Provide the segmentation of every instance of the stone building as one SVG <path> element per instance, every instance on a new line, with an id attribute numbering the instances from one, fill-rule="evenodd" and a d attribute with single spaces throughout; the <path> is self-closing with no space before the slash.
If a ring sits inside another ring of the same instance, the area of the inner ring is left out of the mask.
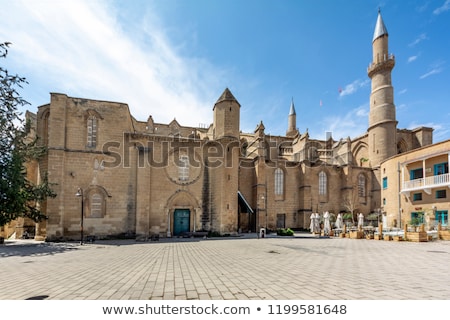
<path id="1" fill-rule="evenodd" d="M 262 227 L 273 230 L 277 228 L 309 228 L 309 217 L 312 212 L 361 212 L 365 215 L 385 210 L 383 202 L 386 197 L 382 189 L 385 166 L 394 165 L 383 161 L 402 153 L 432 144 L 432 129 L 423 127 L 411 130 L 397 128 L 391 72 L 395 64 L 395 58 L 388 50 L 388 33 L 379 12 L 372 43 L 374 56 L 367 72 L 372 84 L 368 130 L 358 137 L 334 139 L 330 134 L 325 140 L 315 139 L 297 129 L 295 105 L 292 101 L 287 118 L 286 136 L 274 136 L 266 133 L 262 120 L 253 132 L 240 132 L 240 103 L 227 88 L 213 106 L 213 123 L 208 127 L 185 127 L 174 120 L 167 124 L 157 123 L 151 116 L 145 121 L 135 120 L 126 104 L 69 97 L 64 94 L 52 93 L 50 103 L 39 107 L 37 114 L 27 113 L 34 120 L 36 133 L 48 148 L 48 155 L 34 166 L 34 180 L 46 171 L 58 197 L 41 204 L 49 219 L 36 226 L 36 234 L 50 239 L 76 239 L 80 233 L 80 221 L 83 220 L 84 234 L 100 237 L 116 236 L 147 237 L 156 234 L 163 236 L 176 236 L 199 231 L 214 231 L 222 234 L 255 231 Z"/>

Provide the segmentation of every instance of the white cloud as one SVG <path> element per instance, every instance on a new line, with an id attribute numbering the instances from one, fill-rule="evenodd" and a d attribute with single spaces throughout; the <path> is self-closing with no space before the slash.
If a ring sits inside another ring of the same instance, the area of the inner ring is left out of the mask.
<path id="1" fill-rule="evenodd" d="M 418 55 L 414 55 L 416 56 L 410 56 L 407 61 L 409 63 L 413 62 L 414 61 L 418 58 Z"/>
<path id="2" fill-rule="evenodd" d="M 435 9 L 433 12 L 435 15 L 438 15 L 446 11 L 450 10 L 450 0 L 446 0 L 442 6 Z"/>
<path id="3" fill-rule="evenodd" d="M 417 7 L 416 8 L 417 12 L 420 12 L 421 13 L 427 10 L 429 3 L 427 2 L 422 5 Z"/>
<path id="4" fill-rule="evenodd" d="M 430 70 L 424 74 L 423 74 L 418 78 L 423 79 L 424 79 L 432 75 L 441 73 L 443 71 L 443 67 L 441 66 L 445 63 L 443 61 L 439 61 L 433 64 L 432 63 Z"/>
<path id="5" fill-rule="evenodd" d="M 353 138 L 365 133 L 367 130 L 367 124 L 369 112 L 369 105 L 368 103 L 351 110 L 343 115 L 336 115 L 325 117 L 322 122 L 322 132 L 332 132 L 333 139 L 345 138 L 349 136 Z M 315 131 L 314 134 L 318 134 Z"/>
<path id="6" fill-rule="evenodd" d="M 440 68 L 435 68 L 424 74 L 419 77 L 420 79 L 424 79 L 432 75 L 440 73 L 443 70 Z"/>
<path id="7" fill-rule="evenodd" d="M 423 33 L 419 35 L 414 41 L 409 44 L 410 47 L 412 47 L 416 45 L 422 41 L 427 39 L 427 37 L 426 33 Z"/>
<path id="8" fill-rule="evenodd" d="M 402 95 L 400 94 L 404 94 L 408 91 L 406 88 L 401 90 L 397 93 L 399 94 Z"/>
<path id="9" fill-rule="evenodd" d="M 368 79 L 363 81 L 359 79 L 358 79 L 347 85 L 346 85 L 344 89 L 340 89 L 339 92 L 339 97 L 342 97 L 348 95 L 354 94 L 358 89 L 367 85 L 371 81 Z"/>
<path id="10" fill-rule="evenodd" d="M 25 68 L 25 76 L 28 70 L 33 70 L 34 76 L 39 83 L 30 83 L 29 87 L 56 92 L 86 98 L 117 101 L 127 103 L 130 107 L 132 115 L 141 120 L 146 120 L 150 114 L 158 122 L 169 122 L 176 116 L 181 125 L 195 125 L 212 122 L 211 110 L 216 98 L 220 96 L 224 87 L 219 88 L 218 79 L 226 77 L 226 71 L 217 69 L 204 60 L 193 57 L 184 57 L 177 52 L 176 46 L 172 45 L 164 32 L 164 28 L 150 15 L 145 16 L 142 21 L 132 21 L 137 26 L 132 30 L 140 34 L 127 34 L 121 24 L 115 8 L 107 1 L 1 1 L 2 9 L 0 13 L 2 24 L 0 38 L 13 42 L 15 52 L 7 58 L 14 59 Z M 211 94 L 205 93 L 207 87 Z"/>

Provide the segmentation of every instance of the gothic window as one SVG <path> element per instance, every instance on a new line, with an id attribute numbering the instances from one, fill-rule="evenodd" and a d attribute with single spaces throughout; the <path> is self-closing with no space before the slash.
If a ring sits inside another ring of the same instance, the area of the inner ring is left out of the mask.
<path id="1" fill-rule="evenodd" d="M 274 188 L 275 192 L 275 195 L 283 195 L 284 191 L 284 173 L 282 169 L 278 168 L 275 171 L 274 176 L 275 174 L 275 184 Z"/>
<path id="2" fill-rule="evenodd" d="M 98 218 L 102 217 L 102 207 L 103 199 L 102 195 L 98 193 L 95 193 L 91 195 L 90 212 L 90 217 L 94 218 Z"/>
<path id="3" fill-rule="evenodd" d="M 95 186 L 88 189 L 85 195 L 85 203 L 84 210 L 86 218 L 103 218 L 106 213 L 106 200 L 109 195 L 103 187 L 99 186 Z"/>
<path id="4" fill-rule="evenodd" d="M 241 156 L 247 157 L 248 143 L 246 140 L 242 140 L 244 141 L 241 141 Z"/>
<path id="5" fill-rule="evenodd" d="M 316 162 L 314 161 L 318 160 L 318 149 L 314 147 L 312 147 L 308 149 L 308 159 L 313 162 Z"/>
<path id="6" fill-rule="evenodd" d="M 48 136 L 49 120 L 50 112 L 47 110 L 44 114 L 42 118 L 43 119 L 42 136 L 43 143 L 44 145 L 48 145 L 49 138 Z"/>
<path id="7" fill-rule="evenodd" d="M 179 172 L 179 180 L 183 181 L 187 181 L 189 178 L 189 159 L 187 155 L 181 155 L 179 159 L 178 174 Z"/>
<path id="8" fill-rule="evenodd" d="M 366 195 L 366 179 L 364 175 L 362 174 L 361 173 L 358 177 L 358 193 L 359 197 L 365 197 Z"/>
<path id="9" fill-rule="evenodd" d="M 94 115 L 90 115 L 87 120 L 87 146 L 92 148 L 96 147 L 97 141 L 97 117 Z"/>
<path id="10" fill-rule="evenodd" d="M 327 176 L 325 172 L 323 171 L 322 170 L 319 174 L 319 195 L 326 195 L 327 193 Z"/>
<path id="11" fill-rule="evenodd" d="M 406 152 L 408 149 L 406 142 L 403 139 L 401 140 L 397 143 L 397 152 L 398 154 Z"/>

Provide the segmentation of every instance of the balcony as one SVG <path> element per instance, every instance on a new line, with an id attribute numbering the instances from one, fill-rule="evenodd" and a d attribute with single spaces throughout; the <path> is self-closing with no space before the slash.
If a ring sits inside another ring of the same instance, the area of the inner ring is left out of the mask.
<path id="1" fill-rule="evenodd" d="M 371 63 L 368 68 L 367 71 L 370 78 L 372 78 L 373 74 L 380 71 L 384 69 L 387 69 L 392 70 L 395 64 L 395 56 L 392 54 L 386 54 L 381 57 L 381 60 L 379 56 L 377 60 L 377 61 Z"/>
<path id="2" fill-rule="evenodd" d="M 431 176 L 423 178 L 406 181 L 403 182 L 401 193 L 409 193 L 410 191 L 423 190 L 428 194 L 431 194 L 431 188 L 445 187 L 446 186 L 450 188 L 450 176 L 449 172 L 444 174 Z"/>

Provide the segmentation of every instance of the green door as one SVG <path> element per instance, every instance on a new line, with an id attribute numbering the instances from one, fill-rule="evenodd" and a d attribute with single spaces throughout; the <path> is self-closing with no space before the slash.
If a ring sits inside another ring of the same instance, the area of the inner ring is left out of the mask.
<path id="1" fill-rule="evenodd" d="M 190 210 L 188 209 L 176 209 L 174 212 L 174 228 L 173 232 L 174 236 L 181 235 L 186 232 L 189 232 L 190 228 Z"/>
<path id="2" fill-rule="evenodd" d="M 436 211 L 435 214 L 435 219 L 436 223 L 438 223 L 440 222 L 442 226 L 448 226 L 448 211 L 446 210 L 442 210 L 440 211 Z"/>

